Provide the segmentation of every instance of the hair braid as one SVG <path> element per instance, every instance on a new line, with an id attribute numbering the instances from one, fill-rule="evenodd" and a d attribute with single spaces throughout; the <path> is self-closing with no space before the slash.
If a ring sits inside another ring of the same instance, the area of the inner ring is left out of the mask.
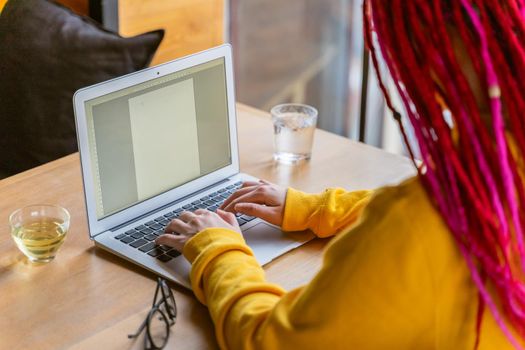
<path id="1" fill-rule="evenodd" d="M 378 70 L 378 53 L 373 44 L 373 33 L 377 34 L 379 50 L 388 67 L 415 133 L 425 167 L 418 172 L 424 185 L 450 229 L 465 260 L 480 294 L 480 310 L 478 316 L 476 346 L 479 342 L 480 321 L 483 305 L 487 305 L 502 330 L 516 348 L 520 345 L 512 335 L 507 322 L 513 327 L 519 336 L 525 339 L 525 216 L 521 209 L 525 203 L 525 167 L 523 157 L 525 150 L 525 123 L 522 114 L 525 109 L 525 100 L 521 93 L 525 88 L 525 45 L 520 44 L 525 40 L 525 4 L 523 0 L 500 1 L 496 0 L 404 0 L 365 0 L 364 11 L 365 36 L 387 105 L 399 119 Z M 460 39 L 470 59 L 479 84 L 486 89 L 482 92 L 489 105 L 490 120 L 485 120 L 473 90 L 460 65 L 452 40 L 453 35 Z M 501 311 L 486 287 L 486 283 L 493 284 L 501 303 Z M 442 114 L 447 109 L 453 117 L 453 126 L 449 125 Z M 515 143 L 517 151 L 512 153 L 508 142 Z"/>

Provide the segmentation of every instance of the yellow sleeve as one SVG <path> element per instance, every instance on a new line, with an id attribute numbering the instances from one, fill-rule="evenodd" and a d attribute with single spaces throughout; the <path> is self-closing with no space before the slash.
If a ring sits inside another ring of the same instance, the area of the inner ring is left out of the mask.
<path id="1" fill-rule="evenodd" d="M 215 325 L 216 336 L 221 349 L 416 349 L 433 348 L 435 339 L 434 308 L 436 295 L 435 286 L 428 262 L 428 252 L 420 243 L 415 232 L 426 232 L 433 229 L 419 224 L 404 210 L 391 210 L 383 205 L 366 208 L 362 218 L 352 229 L 337 236 L 326 249 L 322 268 L 312 281 L 305 286 L 288 292 L 266 281 L 264 273 L 240 234 L 225 229 L 213 228 L 202 231 L 189 240 L 184 249 L 184 255 L 192 263 L 191 280 L 193 290 L 200 301 L 208 306 Z M 391 204 L 399 199 L 393 197 Z"/>
<path id="2" fill-rule="evenodd" d="M 366 190 L 349 192 L 342 189 L 329 189 L 320 194 L 309 194 L 290 188 L 287 193 L 282 227 L 284 231 L 300 231 L 308 229 L 312 230 L 318 237 L 328 237 L 334 235 L 342 229 L 348 227 L 356 222 L 365 206 L 368 202 L 373 192 Z"/>
<path id="3" fill-rule="evenodd" d="M 283 289 L 276 285 L 266 282 L 263 270 L 254 257 L 253 253 L 239 233 L 230 230 L 217 228 L 211 228 L 202 231 L 189 240 L 184 247 L 183 254 L 192 265 L 190 277 L 191 285 L 195 295 L 200 302 L 208 306 L 210 314 L 215 325 L 217 339 L 221 349 L 234 348 L 242 348 L 237 343 L 247 336 L 253 335 L 258 326 L 266 317 L 268 313 L 285 293 Z M 231 310 L 245 304 L 240 313 L 232 315 Z M 256 303 L 250 301 L 255 297 Z M 240 328 L 238 333 L 234 328 Z"/>

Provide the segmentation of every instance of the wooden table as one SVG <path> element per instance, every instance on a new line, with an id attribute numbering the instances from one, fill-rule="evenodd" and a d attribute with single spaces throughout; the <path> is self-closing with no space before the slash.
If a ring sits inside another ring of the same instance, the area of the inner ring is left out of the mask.
<path id="1" fill-rule="evenodd" d="M 144 342 L 128 340 L 127 334 L 135 331 L 148 312 L 156 283 L 154 275 L 126 261 L 95 247 L 88 236 L 78 153 L 0 181 L 0 238 L 0 349 L 117 349 L 142 348 Z M 415 173 L 409 160 L 320 130 L 316 131 L 312 160 L 300 166 L 276 165 L 271 159 L 273 137 L 271 123 L 266 113 L 239 104 L 238 109 L 239 137 L 242 171 L 279 184 L 313 192 L 332 186 L 340 186 L 349 189 L 373 188 L 390 183 L 394 184 Z M 71 229 L 55 260 L 47 265 L 33 265 L 19 252 L 10 236 L 7 216 L 17 208 L 36 203 L 55 203 L 68 209 L 71 214 Z M 188 291 L 173 285 L 179 312 L 177 322 L 173 327 L 168 348 L 179 349 L 205 349 L 216 348 L 213 326 L 206 309 Z M 268 279 L 290 289 L 308 282 L 320 267 L 323 248 L 328 241 L 317 239 L 283 256 L 265 267 Z"/>

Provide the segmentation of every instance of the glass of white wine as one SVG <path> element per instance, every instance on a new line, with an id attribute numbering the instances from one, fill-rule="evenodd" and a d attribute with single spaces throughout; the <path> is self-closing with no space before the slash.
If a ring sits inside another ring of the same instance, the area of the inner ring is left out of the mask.
<path id="1" fill-rule="evenodd" d="M 9 218 L 9 222 L 11 229 L 11 234 L 18 247 L 32 262 L 43 263 L 52 261 L 63 242 L 68 231 L 70 223 L 70 213 L 65 209 L 56 205 L 31 205 L 14 211 Z"/>

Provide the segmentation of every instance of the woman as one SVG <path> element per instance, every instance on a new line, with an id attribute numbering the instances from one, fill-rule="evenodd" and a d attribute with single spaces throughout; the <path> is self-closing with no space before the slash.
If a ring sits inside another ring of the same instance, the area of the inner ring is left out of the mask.
<path id="1" fill-rule="evenodd" d="M 521 211 L 525 199 L 523 153 L 525 149 L 524 111 L 525 69 L 525 9 L 523 1 L 469 0 L 365 0 L 364 9 L 366 39 L 377 71 L 377 57 L 380 52 L 386 63 L 406 109 L 406 115 L 413 128 L 423 163 L 417 176 L 395 187 L 384 188 L 374 192 L 346 192 L 340 189 L 330 189 L 321 194 L 313 195 L 264 183 L 247 183 L 226 202 L 217 214 L 204 211 L 185 213 L 166 228 L 167 234 L 159 237 L 158 243 L 174 246 L 192 263 L 191 281 L 196 297 L 209 307 L 221 348 L 271 349 L 318 348 L 337 349 L 496 349 L 525 348 L 525 254 L 523 230 L 525 218 Z M 263 271 L 245 244 L 232 212 L 256 215 L 289 231 L 310 229 L 321 237 L 336 235 L 326 250 L 322 269 L 308 285 L 288 292 L 265 281 Z M 387 103 L 405 134 L 400 115 L 393 107 L 389 95 L 381 82 Z"/>

